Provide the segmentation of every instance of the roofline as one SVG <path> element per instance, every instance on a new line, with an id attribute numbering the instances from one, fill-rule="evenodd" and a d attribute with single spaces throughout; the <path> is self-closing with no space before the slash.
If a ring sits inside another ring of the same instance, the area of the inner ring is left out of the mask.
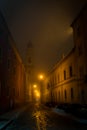
<path id="1" fill-rule="evenodd" d="M 22 61 L 23 63 L 21 56 L 20 58 L 19 52 L 15 44 L 16 43 L 9 29 L 6 21 L 1 10 L 0 9 L 0 14 L 2 19 L 3 19 L 4 24 L 5 22 L 5 26 L 9 35 L 11 39 L 14 43 L 9 42 L 9 43 L 15 52 L 17 56 L 21 63 Z"/>
<path id="2" fill-rule="evenodd" d="M 74 24 L 84 11 L 87 7 L 87 2 L 86 2 L 80 11 L 77 16 L 73 21 L 70 26 L 73 27 Z"/>
<path id="3" fill-rule="evenodd" d="M 75 47 L 73 47 L 71 51 L 65 56 L 63 57 L 65 58 L 63 58 L 56 63 L 51 71 L 48 72 L 48 75 L 51 73 L 55 70 L 56 70 L 57 67 L 65 60 L 75 51 Z"/>

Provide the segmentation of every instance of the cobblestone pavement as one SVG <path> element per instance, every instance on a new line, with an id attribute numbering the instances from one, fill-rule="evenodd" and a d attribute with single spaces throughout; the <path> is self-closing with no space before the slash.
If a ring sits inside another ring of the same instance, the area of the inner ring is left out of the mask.
<path id="1" fill-rule="evenodd" d="M 85 130 L 87 129 L 87 125 L 83 124 L 80 123 L 67 116 L 68 115 L 64 116 L 59 114 L 57 114 L 54 112 L 49 108 L 45 107 L 41 105 L 35 104 L 31 104 L 33 105 L 29 105 L 26 110 L 19 115 L 5 130 Z"/>

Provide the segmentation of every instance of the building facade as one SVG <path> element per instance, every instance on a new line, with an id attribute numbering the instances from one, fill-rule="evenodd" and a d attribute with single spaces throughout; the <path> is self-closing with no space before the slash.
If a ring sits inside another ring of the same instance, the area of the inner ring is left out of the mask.
<path id="1" fill-rule="evenodd" d="M 33 91 L 32 93 L 33 89 L 32 91 L 33 87 L 32 89 L 33 83 L 33 75 L 34 77 L 33 68 L 33 46 L 31 42 L 31 40 L 28 44 L 26 52 L 26 62 L 25 66 L 26 72 L 26 101 L 28 102 L 32 102 L 33 98 Z"/>
<path id="2" fill-rule="evenodd" d="M 72 103 L 87 104 L 87 68 L 87 4 L 82 10 L 75 20 L 73 21 L 72 25 L 71 25 L 73 29 L 74 47 L 67 56 L 63 57 L 54 67 L 51 71 L 46 78 L 45 83 L 45 89 L 44 96 L 45 102 L 63 103 Z"/>
<path id="3" fill-rule="evenodd" d="M 24 103 L 25 99 L 25 77 L 26 79 L 25 74 L 25 69 L 21 59 L 17 50 L 15 46 L 15 43 L 12 37 L 10 32 L 9 31 L 6 23 L 1 13 L 0 14 L 0 108 L 1 112 L 2 110 L 4 111 L 8 109 L 18 105 Z"/>

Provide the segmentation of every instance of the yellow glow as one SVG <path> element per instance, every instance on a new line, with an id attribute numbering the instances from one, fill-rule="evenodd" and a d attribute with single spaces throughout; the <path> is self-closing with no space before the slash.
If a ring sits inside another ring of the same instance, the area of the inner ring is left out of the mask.
<path id="1" fill-rule="evenodd" d="M 40 92 L 38 90 L 34 90 L 36 97 L 40 97 Z"/>
<path id="2" fill-rule="evenodd" d="M 36 93 L 39 91 L 35 90 L 33 91 Z"/>
<path id="3" fill-rule="evenodd" d="M 35 84 L 32 86 L 35 88 L 38 86 Z"/>
<path id="4" fill-rule="evenodd" d="M 41 80 L 45 77 L 41 74 L 39 76 L 40 81 Z"/>
<path id="5" fill-rule="evenodd" d="M 38 91 L 36 94 L 37 97 L 40 97 L 40 93 Z"/>

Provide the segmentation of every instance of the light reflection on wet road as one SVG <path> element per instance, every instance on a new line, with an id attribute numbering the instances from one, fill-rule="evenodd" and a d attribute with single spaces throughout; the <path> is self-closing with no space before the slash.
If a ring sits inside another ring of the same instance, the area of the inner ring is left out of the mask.
<path id="1" fill-rule="evenodd" d="M 38 130 L 46 130 L 47 122 L 47 112 L 43 110 L 38 110 L 40 109 L 38 104 L 36 105 L 36 109 L 33 114 L 33 115 L 36 119 L 36 123 L 37 127 Z"/>
<path id="2" fill-rule="evenodd" d="M 65 116 L 61 116 L 53 112 L 52 112 L 50 108 L 47 108 L 41 105 L 37 104 L 32 104 L 30 105 L 29 105 L 27 109 L 10 125 L 5 129 L 8 130 L 85 130 L 87 129 L 87 125 L 83 125 L 79 123 L 78 123 L 71 119 Z"/>
<path id="3" fill-rule="evenodd" d="M 38 112 L 34 113 L 34 115 L 36 118 L 36 122 L 38 130 L 42 130 L 40 129 L 45 130 L 46 130 L 46 128 L 47 122 L 45 117 L 45 113 L 40 111 L 36 111 Z"/>

